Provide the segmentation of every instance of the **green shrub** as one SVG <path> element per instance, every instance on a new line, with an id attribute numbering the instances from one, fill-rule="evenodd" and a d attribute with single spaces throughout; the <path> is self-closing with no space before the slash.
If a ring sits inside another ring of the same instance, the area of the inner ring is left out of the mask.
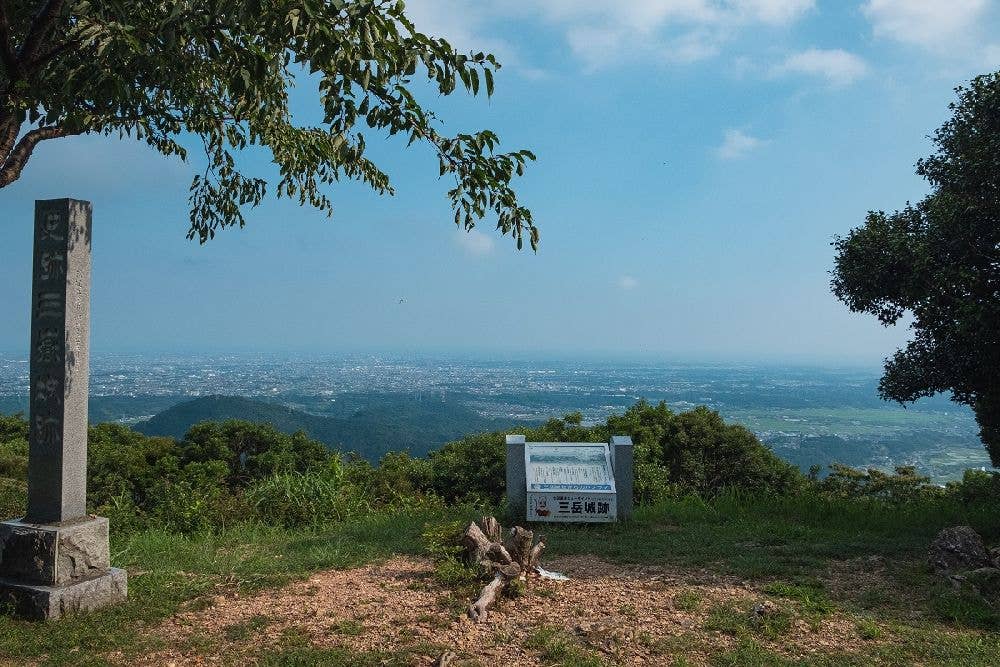
<path id="1" fill-rule="evenodd" d="M 140 508 L 148 505 L 149 495 L 159 483 L 179 477 L 182 468 L 175 441 L 171 438 L 149 437 L 132 430 L 125 425 L 105 423 L 90 428 L 88 432 L 88 504 L 92 509 L 123 503 L 122 494 L 130 496 L 130 504 Z"/>
<path id="2" fill-rule="evenodd" d="M 26 479 L 27 471 L 28 439 L 28 424 L 21 414 L 10 416 L 0 415 L 0 478 L 22 480 Z"/>
<path id="3" fill-rule="evenodd" d="M 147 526 L 148 518 L 145 513 L 137 507 L 132 496 L 126 492 L 109 499 L 107 503 L 96 508 L 95 513 L 108 519 L 116 534 L 127 534 L 141 530 Z"/>
<path id="4" fill-rule="evenodd" d="M 437 494 L 448 501 L 472 497 L 497 502 L 505 492 L 506 466 L 505 433 L 492 433 L 471 435 L 445 445 L 440 449 L 430 453 L 431 486 Z"/>
<path id="5" fill-rule="evenodd" d="M 0 443 L 11 441 L 20 441 L 27 442 L 29 435 L 29 425 L 22 412 L 8 416 L 0 415 Z"/>
<path id="6" fill-rule="evenodd" d="M 673 497 L 679 497 L 684 494 L 679 485 L 671 483 L 669 469 L 660 462 L 650 460 L 645 456 L 636 456 L 634 463 L 634 476 L 633 499 L 637 505 L 653 505 Z"/>
<path id="7" fill-rule="evenodd" d="M 390 452 L 383 456 L 378 465 L 373 471 L 370 490 L 374 493 L 380 502 L 396 505 L 404 504 L 407 499 L 426 495 L 432 492 L 431 480 L 432 476 L 431 465 L 427 459 L 414 458 L 405 452 Z"/>
<path id="8" fill-rule="evenodd" d="M 224 482 L 228 468 L 222 460 L 196 463 L 187 463 L 176 476 L 158 481 L 149 494 L 147 510 L 151 519 L 158 525 L 168 530 L 187 534 L 219 528 L 245 520 L 249 514 L 244 504 L 225 487 Z"/>
<path id="9" fill-rule="evenodd" d="M 421 535 L 421 539 L 425 552 L 436 562 L 446 560 L 459 560 L 463 551 L 462 541 L 465 525 L 461 520 L 449 522 L 426 524 Z"/>
<path id="10" fill-rule="evenodd" d="M 182 463 L 221 461 L 228 467 L 224 482 L 231 489 L 239 488 L 278 473 L 305 472 L 315 467 L 324 467 L 331 454 L 325 445 L 309 438 L 301 431 L 288 436 L 270 425 L 238 420 L 227 420 L 222 422 L 203 422 L 193 426 L 178 445 L 178 454 Z"/>
<path id="11" fill-rule="evenodd" d="M 0 446 L 0 478 L 4 478 L 18 480 L 24 480 L 27 476 L 27 468 L 28 458 L 26 453 L 23 454 L 16 452 L 13 443 L 2 443 Z"/>
<path id="12" fill-rule="evenodd" d="M 890 474 L 874 469 L 864 471 L 840 464 L 830 465 L 831 473 L 825 478 L 815 483 L 817 488 L 827 494 L 847 498 L 857 498 L 862 497 L 875 498 L 892 503 L 912 503 L 919 500 L 940 498 L 945 495 L 944 489 L 930 483 L 930 478 L 918 474 L 914 466 L 901 466 L 896 468 L 894 473 Z"/>
<path id="13" fill-rule="evenodd" d="M 425 552 L 429 555 L 434 563 L 436 580 L 443 585 L 450 587 L 466 586 L 478 582 L 483 574 L 479 569 L 464 562 L 462 541 L 465 525 L 462 521 L 425 524 L 421 539 Z"/>

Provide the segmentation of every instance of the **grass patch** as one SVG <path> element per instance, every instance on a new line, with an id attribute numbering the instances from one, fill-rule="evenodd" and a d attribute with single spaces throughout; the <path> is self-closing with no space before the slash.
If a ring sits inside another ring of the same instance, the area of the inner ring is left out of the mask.
<path id="1" fill-rule="evenodd" d="M 677 594 L 673 599 L 674 605 L 677 609 L 690 612 L 695 611 L 700 607 L 702 600 L 702 596 L 699 592 L 692 590 L 684 590 Z"/>
<path id="2" fill-rule="evenodd" d="M 540 657 L 544 664 L 571 667 L 602 667 L 605 663 L 598 655 L 581 645 L 577 639 L 562 629 L 549 626 L 543 626 L 532 633 L 525 643 L 527 647 L 538 651 Z"/>
<path id="3" fill-rule="evenodd" d="M 418 659 L 439 656 L 442 651 L 437 647 L 429 645 L 421 645 L 394 652 L 378 651 L 357 652 L 342 648 L 323 648 L 312 646 L 283 647 L 262 653 L 259 657 L 259 664 L 266 667 L 314 667 L 318 665 L 325 667 L 409 667 Z"/>
<path id="4" fill-rule="evenodd" d="M 869 498 L 846 499 L 809 493 L 785 496 L 755 496 L 729 491 L 709 501 L 693 497 L 665 501 L 655 506 L 638 508 L 631 523 L 581 526 L 546 526 L 548 554 L 591 553 L 616 562 L 670 564 L 682 566 L 706 566 L 747 578 L 774 577 L 789 579 L 812 575 L 830 561 L 872 556 L 890 556 L 899 559 L 919 558 L 938 531 L 949 525 L 970 524 L 988 538 L 1000 535 L 1000 515 L 986 508 L 968 507 L 947 499 L 917 500 L 900 506 Z"/>
<path id="5" fill-rule="evenodd" d="M 859 637 L 864 640 L 869 641 L 877 640 L 882 637 L 883 633 L 882 629 L 873 621 L 869 619 L 861 619 L 856 624 L 856 630 Z"/>
<path id="6" fill-rule="evenodd" d="M 791 611 L 776 605 L 756 605 L 745 607 L 728 604 L 719 604 L 711 607 L 703 629 L 718 631 L 741 639 L 750 636 L 759 636 L 771 639 L 775 639 L 786 633 L 791 626 L 792 616 Z"/>
<path id="7" fill-rule="evenodd" d="M 344 619 L 331 625 L 330 630 L 335 633 L 347 636 L 360 636 L 364 631 L 364 625 L 359 621 L 352 619 Z"/>
<path id="8" fill-rule="evenodd" d="M 1000 630 L 1000 615 L 979 594 L 966 590 L 958 592 L 949 591 L 936 596 L 932 603 L 932 609 L 940 619 L 963 627 L 990 630 Z"/>
<path id="9" fill-rule="evenodd" d="M 255 615 L 246 621 L 241 623 L 232 624 L 224 629 L 224 634 L 227 640 L 231 642 L 239 642 L 247 639 L 264 628 L 271 623 L 271 619 L 264 615 Z"/>
<path id="10" fill-rule="evenodd" d="M 770 595 L 793 600 L 799 602 L 802 612 L 806 617 L 821 618 L 831 613 L 834 609 L 834 605 L 825 592 L 819 587 L 792 584 L 780 581 L 770 583 L 763 588 L 764 592 Z"/>
<path id="11" fill-rule="evenodd" d="M 712 660 L 712 664 L 722 667 L 781 667 L 793 665 L 794 663 L 766 649 L 753 639 L 744 638 L 740 640 L 735 648 L 715 656 Z"/>

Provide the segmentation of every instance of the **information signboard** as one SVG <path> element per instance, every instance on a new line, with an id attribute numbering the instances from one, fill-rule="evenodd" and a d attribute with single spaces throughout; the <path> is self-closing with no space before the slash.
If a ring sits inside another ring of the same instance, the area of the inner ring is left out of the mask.
<path id="1" fill-rule="evenodd" d="M 534 521 L 615 522 L 617 512 L 615 483 L 608 444 L 595 443 L 526 443 L 524 456 L 527 488 L 527 520 Z"/>

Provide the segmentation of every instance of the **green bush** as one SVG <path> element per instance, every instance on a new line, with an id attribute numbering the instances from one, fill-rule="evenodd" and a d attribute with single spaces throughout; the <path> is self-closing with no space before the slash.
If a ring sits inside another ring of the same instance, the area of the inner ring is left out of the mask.
<path id="1" fill-rule="evenodd" d="M 150 491 L 145 509 L 154 523 L 170 531 L 184 533 L 195 533 L 223 527 L 245 520 L 249 514 L 238 498 L 231 493 L 224 483 L 228 470 L 224 461 L 208 461 L 186 464 L 178 473 L 156 482 Z"/>
<path id="2" fill-rule="evenodd" d="M 8 416 L 0 415 L 0 443 L 11 441 L 20 441 L 27 442 L 29 435 L 29 425 L 22 412 Z"/>
<path id="3" fill-rule="evenodd" d="M 193 426 L 178 445 L 181 463 L 219 461 L 224 462 L 228 469 L 224 483 L 232 489 L 242 487 L 275 474 L 291 472 L 305 472 L 314 467 L 325 465 L 331 454 L 325 445 L 309 438 L 302 431 L 289 435 L 282 433 L 270 425 L 237 420 L 228 420 L 221 422 L 203 422 Z"/>
<path id="4" fill-rule="evenodd" d="M 1000 473 L 977 470 L 966 470 L 960 482 L 953 482 L 948 485 L 947 491 L 966 505 L 991 505 L 996 507 L 1000 513 Z"/>
<path id="5" fill-rule="evenodd" d="M 0 479 L 0 520 L 7 520 L 24 516 L 26 510 L 27 496 L 26 483 L 20 480 Z"/>
<path id="6" fill-rule="evenodd" d="M 129 496 L 131 505 L 144 508 L 149 502 L 149 495 L 158 483 L 179 477 L 181 467 L 177 445 L 173 438 L 148 437 L 120 424 L 105 423 L 90 428 L 88 434 L 88 503 L 91 508 L 105 507 L 116 503 L 121 504 L 123 495 Z"/>
<path id="7" fill-rule="evenodd" d="M 25 480 L 27 472 L 28 436 L 28 424 L 21 414 L 10 416 L 0 415 L 0 478 Z"/>
<path id="8" fill-rule="evenodd" d="M 469 497 L 476 497 L 486 500 L 497 501 L 505 493 L 506 465 L 506 449 L 504 432 L 471 435 L 445 445 L 440 449 L 429 454 L 431 486 L 437 494 L 449 502 Z"/>
<path id="9" fill-rule="evenodd" d="M 26 479 L 28 458 L 26 452 L 22 454 L 17 451 L 20 447 L 15 447 L 16 443 L 0 443 L 0 478 L 20 480 Z"/>

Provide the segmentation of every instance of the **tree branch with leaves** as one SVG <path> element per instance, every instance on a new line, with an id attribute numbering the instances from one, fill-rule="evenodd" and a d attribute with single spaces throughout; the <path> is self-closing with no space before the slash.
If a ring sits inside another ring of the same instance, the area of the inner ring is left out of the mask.
<path id="1" fill-rule="evenodd" d="M 397 0 L 163 0 L 0 0 L 0 189 L 18 180 L 39 142 L 72 135 L 99 134 L 140 139 L 165 156 L 189 157 L 183 140 L 191 134 L 201 139 L 207 167 L 191 181 L 189 237 L 205 242 L 221 228 L 245 225 L 244 209 L 258 205 L 271 189 L 267 180 L 241 171 L 239 153 L 253 145 L 267 148 L 280 176 L 273 193 L 333 214 L 328 187 L 342 179 L 359 180 L 381 194 L 394 193 L 388 174 L 366 156 L 366 130 L 390 136 L 400 134 L 431 149 L 437 158 L 440 175 L 454 179 L 447 193 L 458 225 L 468 231 L 486 216 L 495 217 L 497 229 L 521 247 L 526 239 L 534 250 L 540 238 L 529 209 L 521 204 L 512 183 L 535 157 L 530 151 L 499 152 L 499 138 L 491 130 L 444 135 L 438 118 L 417 101 L 415 90 L 421 79 L 442 96 L 462 88 L 472 95 L 492 95 L 498 62 L 490 53 L 460 53 L 444 39 L 423 35 L 408 18 L 404 3 Z M 323 122 L 311 128 L 294 124 L 287 90 L 300 78 L 318 81 Z"/>

